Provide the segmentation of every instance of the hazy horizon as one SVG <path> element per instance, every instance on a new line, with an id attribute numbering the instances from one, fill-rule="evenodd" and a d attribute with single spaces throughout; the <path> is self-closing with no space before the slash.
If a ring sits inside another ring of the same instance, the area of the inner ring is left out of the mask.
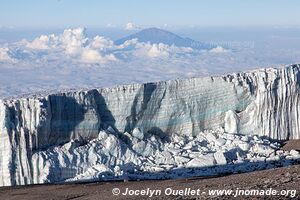
<path id="1" fill-rule="evenodd" d="M 61 28 L 82 26 L 87 27 L 123 27 L 129 22 L 133 23 L 137 26 L 153 26 L 158 27 L 169 26 L 173 27 L 180 26 L 293 26 L 291 27 L 300 26 L 299 18 L 300 14 L 298 10 L 300 2 L 296 0 L 283 1 L 279 0 L 255 0 L 249 1 L 229 0 L 225 1 L 219 0 L 202 1 L 192 0 L 188 1 L 172 0 L 158 1 L 160 0 L 146 1 L 131 0 L 123 1 L 114 0 L 110 1 L 101 1 L 91 0 L 87 1 L 79 0 L 45 0 L 41 1 L 35 0 L 19 1 L 15 0 L 1 1 L 0 14 L 0 27 L 33 27 L 38 28 L 57 27 Z"/>
<path id="2" fill-rule="evenodd" d="M 300 13 L 297 9 L 300 2 L 293 0 L 288 1 L 272 0 L 258 1 L 260 0 L 244 1 L 233 0 L 223 1 L 219 0 L 205 1 L 170 1 L 140 1 L 136 0 L 120 1 L 47 0 L 43 1 L 34 0 L 22 1 L 11 0 L 0 3 L 0 97 L 44 90 L 63 89 L 85 87 L 111 86 L 119 84 L 137 83 L 198 76 L 214 75 L 267 67 L 273 67 L 300 62 Z M 150 27 L 157 27 L 171 32 L 179 36 L 182 45 L 174 45 L 178 39 L 171 34 L 151 33 L 141 41 L 132 38 L 118 45 L 114 41 Z M 193 48 L 185 38 L 190 38 L 206 45 L 203 49 Z M 148 42 L 145 38 L 156 42 Z"/>

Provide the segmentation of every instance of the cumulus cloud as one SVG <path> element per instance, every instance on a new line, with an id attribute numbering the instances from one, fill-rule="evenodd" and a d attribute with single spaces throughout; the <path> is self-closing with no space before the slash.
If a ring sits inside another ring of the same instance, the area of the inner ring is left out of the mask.
<path id="1" fill-rule="evenodd" d="M 68 59 L 73 62 L 86 63 L 90 64 L 105 63 L 112 61 L 117 61 L 117 57 L 108 51 L 115 49 L 116 48 L 112 40 L 101 36 L 96 36 L 91 39 L 87 38 L 84 28 L 77 28 L 73 29 L 68 29 L 64 30 L 62 34 L 58 35 L 50 34 L 52 35 L 42 35 L 31 42 L 25 41 L 22 42 L 29 51 L 34 50 L 35 52 L 41 50 L 47 50 L 48 54 L 42 54 L 44 59 L 48 58 L 52 60 L 56 58 L 64 60 Z M 37 56 L 40 54 L 32 55 L 34 60 L 42 60 Z M 65 56 L 62 55 L 64 52 Z"/>
<path id="2" fill-rule="evenodd" d="M 10 59 L 9 55 L 8 54 L 8 50 L 9 52 L 8 48 L 0 48 L 0 60 L 6 60 Z"/>
<path id="3" fill-rule="evenodd" d="M 112 54 L 110 54 L 103 56 L 96 50 L 90 49 L 84 49 L 82 52 L 81 57 L 81 61 L 84 63 L 106 63 L 110 61 L 116 61 L 116 59 L 114 55 Z"/>
<path id="4" fill-rule="evenodd" d="M 27 44 L 27 47 L 33 49 L 38 49 L 42 50 L 43 49 L 47 49 L 49 48 L 48 44 L 49 40 L 49 37 L 45 35 L 44 35 L 40 36 L 41 37 L 35 39 L 30 43 Z"/>
<path id="5" fill-rule="evenodd" d="M 71 55 L 76 54 L 87 44 L 88 40 L 88 38 L 86 38 L 85 29 L 83 28 L 78 28 L 74 29 L 68 29 L 64 30 L 63 34 L 61 35 L 60 40 L 61 44 L 62 44 L 66 51 L 66 53 Z"/>
<path id="6" fill-rule="evenodd" d="M 137 30 L 141 28 L 137 25 L 131 22 L 130 22 L 126 24 L 125 29 L 128 30 Z"/>
<path id="7" fill-rule="evenodd" d="M 127 40 L 122 44 L 121 44 L 115 47 L 118 49 L 122 50 L 135 49 L 138 44 L 139 44 L 138 39 L 134 38 L 136 39 Z"/>
<path id="8" fill-rule="evenodd" d="M 133 43 L 137 41 L 126 41 L 124 44 L 127 42 L 129 42 L 133 45 L 135 46 L 135 50 L 134 54 L 140 57 L 159 58 L 166 58 L 164 59 L 174 56 L 178 56 L 183 55 L 181 54 L 187 55 L 195 51 L 191 48 L 187 47 L 178 47 L 174 45 L 169 45 L 161 43 L 156 44 L 144 43 L 138 43 L 140 42 L 135 43 Z"/>
<path id="9" fill-rule="evenodd" d="M 213 74 L 222 74 L 226 72 L 237 71 L 259 66 L 267 66 L 279 64 L 285 61 L 289 63 L 296 62 L 300 55 L 300 50 L 274 48 L 268 47 L 268 49 L 242 49 L 242 47 L 233 51 L 224 48 L 220 46 L 209 50 L 198 50 L 190 48 L 163 44 L 155 44 L 140 42 L 136 39 L 127 40 L 123 44 L 117 45 L 110 39 L 102 36 L 96 36 L 93 38 L 88 38 L 83 27 L 82 28 L 66 29 L 60 34 L 41 35 L 31 41 L 23 40 L 19 42 L 0 45 L 0 94 L 19 94 L 30 91 L 60 89 L 79 87 L 90 87 L 109 86 L 126 83 L 156 81 L 164 79 L 170 79 Z M 9 77 L 17 77 L 12 82 Z M 90 68 L 83 68 L 88 65 Z"/>
<path id="10" fill-rule="evenodd" d="M 46 50 L 51 48 L 55 48 L 55 45 L 56 47 L 58 41 L 58 37 L 53 34 L 52 34 L 48 36 L 46 35 L 42 35 L 39 37 L 35 39 L 31 42 L 27 42 L 26 45 L 27 47 L 31 49 L 42 50 Z"/>
<path id="11" fill-rule="evenodd" d="M 95 36 L 91 44 L 91 47 L 94 48 L 102 50 L 110 49 L 114 48 L 114 42 L 111 40 L 107 38 L 100 36 Z"/>
<path id="12" fill-rule="evenodd" d="M 78 54 L 83 47 L 87 44 L 88 40 L 85 33 L 85 29 L 83 28 L 77 28 L 73 29 L 68 29 L 64 30 L 62 34 L 57 36 L 53 34 L 49 35 L 42 35 L 31 42 L 27 42 L 26 47 L 30 49 L 40 50 L 61 49 L 65 50 L 65 53 L 71 55 Z"/>
<path id="13" fill-rule="evenodd" d="M 7 47 L 3 48 L 0 47 L 0 63 L 1 61 L 8 62 L 13 62 L 14 60 L 9 54 L 9 49 Z"/>
<path id="14" fill-rule="evenodd" d="M 228 52 L 231 50 L 226 49 L 221 46 L 218 46 L 210 50 L 211 53 L 221 53 Z"/>
<path id="15" fill-rule="evenodd" d="M 147 53 L 148 53 L 148 56 L 153 57 L 169 57 L 169 46 L 165 45 L 161 43 L 157 44 L 153 44 L 150 48 Z"/>
<path id="16" fill-rule="evenodd" d="M 81 58 L 82 61 L 88 63 L 92 63 L 99 62 L 103 59 L 102 58 L 99 52 L 95 50 L 90 49 L 86 49 L 82 51 Z"/>
<path id="17" fill-rule="evenodd" d="M 27 41 L 25 40 L 15 45 L 15 49 L 12 50 L 13 53 L 9 54 L 7 49 L 2 48 L 0 54 L 0 60 L 18 60 L 22 63 L 30 63 L 32 66 L 35 62 L 38 66 L 44 66 L 54 62 L 73 65 L 77 63 L 79 67 L 82 64 L 111 64 L 117 61 L 122 61 L 123 64 L 133 62 L 140 62 L 142 63 L 155 62 L 156 59 L 162 61 L 170 62 L 170 60 L 178 61 L 178 60 L 186 62 L 187 58 L 200 56 L 199 51 L 188 47 L 180 47 L 173 45 L 169 45 L 161 43 L 155 44 L 140 42 L 136 39 L 127 40 L 122 44 L 116 45 L 111 39 L 98 35 L 93 38 L 89 38 L 87 37 L 85 28 L 65 29 L 61 34 L 56 35 L 52 34 L 48 35 L 42 35 L 31 41 Z M 218 53 L 227 52 L 228 50 L 220 46 L 210 50 L 211 53 Z M 128 23 L 127 26 L 128 29 L 138 28 L 139 27 L 132 23 Z"/>
<path id="18" fill-rule="evenodd" d="M 46 66 L 48 62 L 57 60 L 57 62 L 85 63 L 90 64 L 105 64 L 121 60 L 125 62 L 138 59 L 142 60 L 147 59 L 165 59 L 182 54 L 188 54 L 194 51 L 193 49 L 184 47 L 179 47 L 172 45 L 167 45 L 162 43 L 154 44 L 140 42 L 136 39 L 127 40 L 122 44 L 116 45 L 111 39 L 98 35 L 93 38 L 88 38 L 86 35 L 86 30 L 83 28 L 75 28 L 73 29 L 67 29 L 63 31 L 63 33 L 56 35 L 52 34 L 48 35 L 42 35 L 31 41 L 24 40 L 24 41 L 18 43 L 16 53 L 15 59 L 22 58 L 21 62 L 25 62 L 26 58 L 28 62 L 36 62 L 40 65 L 43 61 Z M 135 26 L 131 24 L 130 27 Z"/>

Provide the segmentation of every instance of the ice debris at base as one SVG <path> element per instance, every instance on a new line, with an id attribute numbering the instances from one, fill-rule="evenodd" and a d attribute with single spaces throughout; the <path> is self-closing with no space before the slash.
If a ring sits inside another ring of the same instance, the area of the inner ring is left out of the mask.
<path id="1" fill-rule="evenodd" d="M 220 164 L 225 163 L 222 153 L 217 153 L 205 145 L 194 145 L 195 140 L 188 137 L 199 137 L 204 130 L 215 130 L 219 127 L 223 127 L 226 133 L 237 133 L 251 137 L 256 141 L 255 135 L 276 140 L 300 139 L 300 100 L 300 65 L 291 65 L 283 68 L 273 68 L 256 70 L 219 76 L 163 81 L 155 83 L 134 84 L 118 86 L 111 88 L 101 88 L 45 94 L 0 100 L 0 186 L 20 185 L 69 179 L 85 173 L 92 174 L 105 168 L 112 170 L 114 166 L 122 166 L 118 168 L 118 173 L 124 172 L 122 161 L 131 169 L 142 171 L 155 171 L 157 177 L 157 172 L 175 168 L 176 173 L 181 166 L 203 166 L 216 163 Z M 243 161 L 243 152 L 248 152 L 248 148 L 254 148 L 256 153 L 263 154 L 271 149 L 260 146 L 252 146 L 246 138 L 242 137 L 238 145 L 238 152 L 225 154 L 226 162 L 231 159 L 238 163 Z M 113 157 L 101 156 L 95 157 L 92 152 L 102 151 L 97 142 L 100 130 L 105 130 L 111 134 L 115 131 L 123 135 L 114 142 L 114 137 L 108 137 L 108 141 L 103 144 Z M 218 136 L 218 132 L 204 132 L 207 143 L 219 146 L 219 151 L 234 140 L 235 135 L 228 135 L 231 139 Z M 66 153 L 60 154 L 53 150 L 52 154 L 42 153 L 63 144 L 69 145 L 69 151 L 75 151 L 73 157 Z M 257 162 L 270 157 L 249 156 Z M 106 164 L 90 168 L 90 159 L 96 163 Z M 200 147 L 201 152 L 207 150 L 206 155 L 193 150 Z M 164 137 L 172 139 L 166 142 Z M 159 155 L 154 156 L 158 151 Z M 89 146 L 93 144 L 95 148 Z M 166 150 L 171 145 L 170 150 Z M 185 140 L 189 141 L 186 145 Z"/>
<path id="2" fill-rule="evenodd" d="M 228 173 L 244 172 L 290 164 L 300 158 L 299 152 L 293 150 L 289 152 L 279 150 L 280 144 L 255 136 L 244 136 L 235 134 L 225 133 L 222 128 L 215 131 L 205 131 L 193 137 L 174 135 L 170 138 L 161 138 L 155 135 L 146 135 L 138 129 L 134 129 L 131 133 L 118 134 L 112 131 L 100 131 L 98 138 L 92 140 L 87 143 L 83 143 L 79 141 L 71 141 L 59 146 L 52 147 L 45 151 L 40 151 L 33 154 L 32 159 L 34 175 L 34 183 L 41 183 L 71 181 L 111 180 L 122 179 L 159 179 L 198 176 L 207 176 Z"/>

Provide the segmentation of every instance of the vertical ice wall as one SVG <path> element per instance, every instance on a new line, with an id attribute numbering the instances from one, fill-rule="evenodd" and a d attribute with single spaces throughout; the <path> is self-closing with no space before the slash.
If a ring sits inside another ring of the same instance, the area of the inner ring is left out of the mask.
<path id="1" fill-rule="evenodd" d="M 62 144 L 72 140 L 88 141 L 97 137 L 100 130 L 111 126 L 121 134 L 126 131 L 131 132 L 134 127 L 140 127 L 145 133 L 154 134 L 163 137 L 173 134 L 197 135 L 201 130 L 222 127 L 228 132 L 237 132 L 243 134 L 256 134 L 263 135 L 276 139 L 296 139 L 300 138 L 299 125 L 299 65 L 295 65 L 284 68 L 278 69 L 263 69 L 250 72 L 214 77 L 194 78 L 182 80 L 174 80 L 155 83 L 137 84 L 85 91 L 70 92 L 47 95 L 43 97 L 31 97 L 8 100 L 1 100 L 0 105 L 0 185 L 30 184 L 34 182 L 33 176 L 34 170 L 38 168 L 31 161 L 32 152 L 46 149 L 50 146 Z"/>

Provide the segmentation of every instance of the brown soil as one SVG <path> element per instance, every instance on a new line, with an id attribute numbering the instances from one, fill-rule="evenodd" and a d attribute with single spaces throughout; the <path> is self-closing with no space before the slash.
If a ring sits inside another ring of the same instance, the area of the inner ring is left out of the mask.
<path id="1" fill-rule="evenodd" d="M 300 191 L 300 166 L 297 165 L 247 173 L 230 175 L 221 177 L 204 179 L 200 178 L 183 179 L 175 180 L 146 181 L 122 182 L 107 182 L 66 184 L 50 185 L 34 185 L 28 186 L 6 187 L 0 188 L 0 199 L 13 200 L 35 200 L 39 199 L 48 200 L 65 200 L 76 199 L 80 200 L 87 199 L 95 200 L 128 199 L 147 199 L 147 196 L 122 196 L 124 195 L 115 196 L 111 193 L 113 188 L 119 188 L 121 192 L 125 192 L 126 188 L 131 189 L 145 189 L 150 188 L 151 190 L 158 189 L 164 191 L 166 188 L 179 189 L 189 188 L 194 189 L 200 189 L 201 193 L 199 196 L 168 196 L 162 195 L 153 197 L 150 199 L 290 199 L 292 198 L 281 196 L 266 196 L 256 197 L 252 196 L 247 198 L 244 196 L 240 196 L 236 198 L 232 196 L 208 196 L 208 189 L 229 189 L 236 190 L 236 188 L 251 190 L 249 189 L 267 189 L 272 188 L 278 190 L 282 190 L 284 189 Z M 293 199 L 300 199 L 300 195 L 297 193 Z"/>
<path id="2" fill-rule="evenodd" d="M 284 144 L 282 148 L 283 150 L 288 151 L 293 150 L 291 149 L 298 150 L 299 152 L 300 148 L 300 141 L 298 140 L 290 140 L 285 142 L 284 143 Z"/>

